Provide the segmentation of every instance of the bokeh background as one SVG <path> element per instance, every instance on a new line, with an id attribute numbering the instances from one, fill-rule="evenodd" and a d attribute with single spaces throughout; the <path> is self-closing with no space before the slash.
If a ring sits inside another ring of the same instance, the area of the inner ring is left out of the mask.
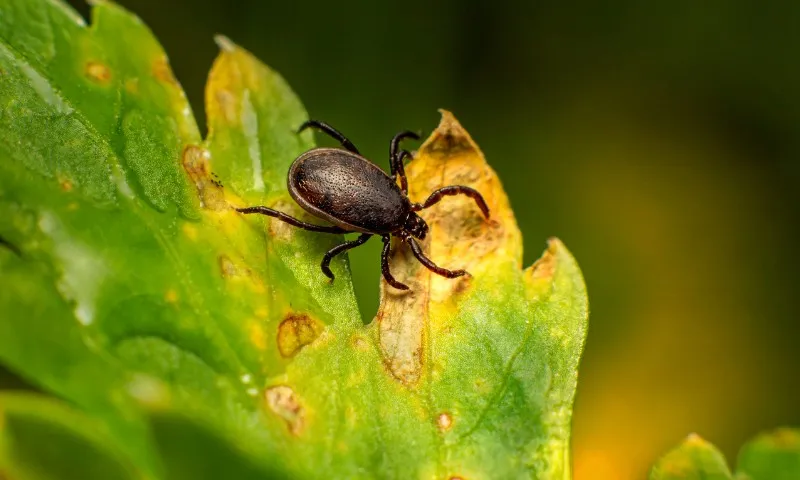
<path id="1" fill-rule="evenodd" d="M 760 430 L 784 424 L 800 425 L 799 271 L 800 177 L 800 2 L 711 0 L 573 2 L 447 0 L 443 1 L 366 2 L 225 0 L 119 0 L 145 20 L 161 40 L 201 122 L 204 81 L 217 50 L 211 35 L 223 32 L 284 75 L 303 100 L 312 117 L 327 120 L 351 137 L 365 154 L 385 164 L 389 137 L 401 129 L 431 130 L 438 123 L 437 107 L 450 108 L 475 138 L 505 184 L 525 239 L 525 265 L 536 260 L 550 235 L 561 237 L 579 260 L 588 284 L 591 304 L 590 335 L 581 371 L 574 421 L 574 466 L 577 480 L 643 478 L 653 460 L 693 431 L 713 441 L 733 460 L 740 444 Z M 371 243 L 351 255 L 358 298 L 367 319 L 377 310 L 380 241 Z M 86 15 L 88 6 L 77 0 L 73 4 Z"/>

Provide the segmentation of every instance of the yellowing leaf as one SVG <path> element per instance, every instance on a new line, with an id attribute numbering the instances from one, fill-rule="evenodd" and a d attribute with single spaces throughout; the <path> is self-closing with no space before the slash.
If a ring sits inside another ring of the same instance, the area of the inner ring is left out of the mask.
<path id="1" fill-rule="evenodd" d="M 91 429 L 68 428 L 70 436 L 99 449 L 98 458 L 111 455 L 110 468 L 129 465 L 146 478 L 211 476 L 215 478 L 569 478 L 569 428 L 579 360 L 586 334 L 587 300 L 580 270 L 562 243 L 554 238 L 540 261 L 523 271 L 521 238 L 501 183 L 463 127 L 448 113 L 408 166 L 412 199 L 420 201 L 441 185 L 464 184 L 481 191 L 492 216 L 486 221 L 470 198 L 449 197 L 421 213 L 432 229 L 423 247 L 432 260 L 449 269 L 466 268 L 472 275 L 450 280 L 429 273 L 402 244 L 394 245 L 390 268 L 411 290 L 403 292 L 383 286 L 379 317 L 367 325 L 359 318 L 345 257 L 334 260 L 335 283 L 320 273 L 319 260 L 343 237 L 297 230 L 275 219 L 240 215 L 233 207 L 261 204 L 307 218 L 286 192 L 286 174 L 293 159 L 313 146 L 311 133 L 294 133 L 307 114 L 284 80 L 240 47 L 219 37 L 220 53 L 211 70 L 205 96 L 210 134 L 202 140 L 183 94 L 158 43 L 139 20 L 112 3 L 96 2 L 91 26 L 86 26 L 67 6 L 55 0 L 0 0 L 0 154 L 0 362 L 45 392 L 75 406 L 78 417 L 91 419 Z M 55 425 L 72 414 L 47 407 L 33 412 Z M 19 435 L 3 435 L 2 451 L 20 451 Z M 79 456 L 56 456 L 54 462 L 80 462 Z"/>

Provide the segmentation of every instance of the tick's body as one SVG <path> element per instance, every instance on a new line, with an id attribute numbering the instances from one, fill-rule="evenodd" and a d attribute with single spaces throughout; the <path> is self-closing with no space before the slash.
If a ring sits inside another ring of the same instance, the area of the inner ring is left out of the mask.
<path id="1" fill-rule="evenodd" d="M 318 121 L 308 121 L 301 126 L 299 132 L 309 127 L 316 127 L 340 141 L 346 150 L 331 148 L 316 148 L 303 153 L 293 162 L 288 174 L 287 185 L 292 198 L 305 210 L 316 217 L 331 222 L 333 227 L 307 223 L 267 207 L 259 206 L 236 209 L 242 213 L 258 213 L 276 218 L 297 227 L 316 232 L 337 233 L 357 232 L 362 234 L 357 239 L 338 245 L 326 253 L 321 264 L 322 272 L 332 280 L 334 276 L 329 267 L 331 259 L 338 254 L 363 244 L 373 235 L 381 235 L 384 244 L 382 255 L 382 273 L 387 282 L 395 288 L 404 289 L 408 287 L 394 279 L 389 270 L 390 239 L 394 235 L 408 243 L 417 259 L 435 273 L 452 279 L 467 274 L 464 270 L 451 271 L 437 266 L 425 256 L 415 238 L 424 239 L 428 230 L 427 223 L 415 213 L 434 204 L 446 195 L 463 194 L 473 198 L 485 216 L 489 217 L 489 210 L 480 193 L 466 186 L 450 186 L 441 188 L 432 193 L 423 204 L 412 203 L 407 196 L 407 184 L 403 164 L 404 158 L 412 155 L 406 150 L 398 151 L 399 142 L 404 138 L 419 138 L 411 132 L 398 133 L 391 141 L 390 152 L 391 177 L 362 156 L 351 142 L 333 127 Z"/>
<path id="2" fill-rule="evenodd" d="M 319 148 L 308 151 L 297 158 L 290 168 L 287 183 L 290 194 L 299 205 L 313 215 L 350 231 L 377 234 L 390 234 L 402 228 L 411 205 L 394 180 L 373 163 L 354 153 L 334 148 Z"/>

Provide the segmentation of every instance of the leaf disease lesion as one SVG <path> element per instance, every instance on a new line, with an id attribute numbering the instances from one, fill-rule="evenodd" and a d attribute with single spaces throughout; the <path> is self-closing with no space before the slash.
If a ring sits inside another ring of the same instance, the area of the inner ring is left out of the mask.
<path id="1" fill-rule="evenodd" d="M 471 273 L 453 280 L 430 274 L 400 242 L 392 246 L 392 272 L 412 289 L 404 293 L 383 285 L 377 318 L 365 326 L 360 319 L 345 257 L 333 260 L 336 281 L 332 284 L 320 273 L 319 260 L 342 236 L 300 231 L 271 218 L 246 218 L 233 208 L 259 203 L 303 217 L 285 189 L 290 162 L 314 145 L 311 133 L 294 133 L 308 115 L 284 79 L 228 39 L 218 37 L 219 51 L 205 89 L 208 135 L 202 139 L 189 106 L 158 42 L 140 20 L 111 2 L 95 2 L 90 26 L 60 0 L 0 0 L 0 239 L 5 239 L 0 256 L 0 362 L 51 396 L 33 400 L 43 407 L 25 410 L 20 399 L 0 395 L 1 418 L 34 418 L 48 428 L 32 428 L 32 421 L 15 423 L 39 441 L 67 447 L 81 442 L 96 457 L 139 478 L 174 478 L 200 471 L 249 478 L 569 478 L 569 420 L 587 319 L 586 291 L 577 264 L 560 241 L 552 239 L 542 260 L 523 271 L 521 236 L 502 185 L 472 138 L 449 111 L 407 165 L 411 199 L 418 202 L 442 185 L 467 185 L 482 193 L 492 214 L 487 221 L 469 198 L 449 197 L 421 213 L 432 229 L 422 248 L 438 265 Z M 28 472 L 38 447 L 0 423 L 0 473 Z M 70 418 L 91 418 L 84 428 Z M 188 463 L 189 451 L 205 452 Z"/>

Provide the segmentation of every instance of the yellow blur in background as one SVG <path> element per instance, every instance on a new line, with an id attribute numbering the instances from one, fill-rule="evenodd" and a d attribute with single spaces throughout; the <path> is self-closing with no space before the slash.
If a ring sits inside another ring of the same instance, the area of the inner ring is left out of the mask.
<path id="1" fill-rule="evenodd" d="M 387 168 L 388 138 L 402 129 L 429 130 L 436 126 L 440 106 L 453 111 L 468 129 L 504 182 L 524 236 L 526 265 L 538 257 L 548 236 L 559 236 L 577 257 L 588 283 L 591 308 L 589 340 L 581 369 L 574 419 L 574 466 L 576 479 L 642 479 L 655 459 L 694 431 L 720 447 L 732 462 L 740 445 L 759 431 L 781 425 L 800 425 L 799 281 L 800 147 L 800 3 L 677 0 L 669 2 L 618 1 L 599 7 L 596 2 L 428 1 L 342 3 L 314 0 L 281 3 L 256 0 L 120 0 L 121 4 L 140 15 L 161 40 L 199 118 L 203 119 L 203 86 L 216 50 L 211 36 L 223 32 L 281 73 L 302 98 L 312 117 L 325 120 L 346 133 L 366 155 Z M 351 256 L 356 289 L 366 319 L 377 310 L 380 242 L 355 251 Z M 72 3 L 86 15 L 85 3 Z"/>

